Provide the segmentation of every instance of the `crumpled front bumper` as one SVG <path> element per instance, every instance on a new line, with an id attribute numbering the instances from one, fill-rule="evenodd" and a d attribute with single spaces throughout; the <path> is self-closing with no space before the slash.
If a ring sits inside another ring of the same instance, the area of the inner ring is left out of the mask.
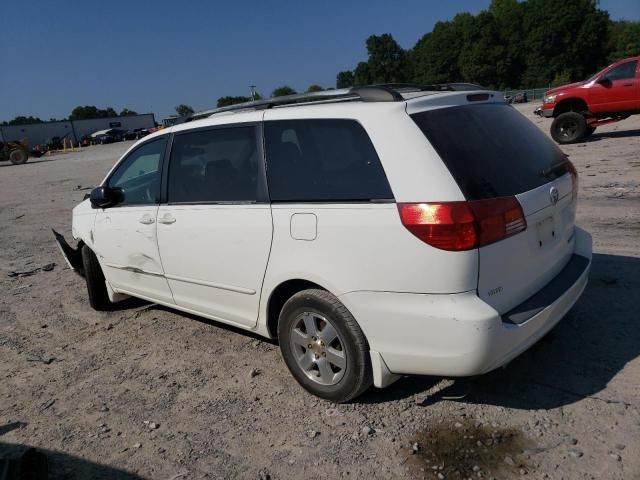
<path id="1" fill-rule="evenodd" d="M 52 229 L 58 247 L 65 261 L 70 268 L 81 276 L 84 276 L 84 269 L 80 247 L 74 248 L 69 245 L 64 236 Z"/>
<path id="2" fill-rule="evenodd" d="M 553 117 L 553 115 L 554 109 L 544 109 L 544 106 L 540 106 L 535 109 L 533 113 L 541 117 L 549 118 Z"/>

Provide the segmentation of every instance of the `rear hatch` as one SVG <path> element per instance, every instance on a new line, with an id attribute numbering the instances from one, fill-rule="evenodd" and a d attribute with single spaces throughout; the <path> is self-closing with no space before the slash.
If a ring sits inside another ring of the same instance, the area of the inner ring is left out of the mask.
<path id="1" fill-rule="evenodd" d="M 435 109 L 411 114 L 413 119 L 439 154 L 469 202 L 508 197 L 517 198 L 526 221 L 526 230 L 479 248 L 478 295 L 502 314 L 512 309 L 540 290 L 561 271 L 571 258 L 573 252 L 577 181 L 573 167 L 563 152 L 531 122 L 510 106 L 502 103 L 481 103 Z"/>

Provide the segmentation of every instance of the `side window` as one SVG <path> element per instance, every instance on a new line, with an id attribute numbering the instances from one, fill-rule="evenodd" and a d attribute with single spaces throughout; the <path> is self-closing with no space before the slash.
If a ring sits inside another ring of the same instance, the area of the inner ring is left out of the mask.
<path id="1" fill-rule="evenodd" d="M 606 74 L 606 78 L 611 81 L 629 79 L 635 78 L 635 74 L 637 66 L 638 60 L 632 61 L 621 64 L 611 70 Z"/>
<path id="2" fill-rule="evenodd" d="M 144 144 L 132 152 L 120 165 L 111 176 L 108 181 L 108 186 L 119 192 L 121 200 L 118 204 L 122 206 L 131 205 L 142 205 L 159 203 L 159 198 L 161 178 L 160 169 L 161 160 L 165 150 L 167 138 L 164 137 Z"/>
<path id="3" fill-rule="evenodd" d="M 337 120 L 319 119 L 316 120 L 265 121 L 265 138 L 269 192 L 272 201 L 304 202 L 309 201 L 364 201 L 384 199 L 394 199 L 378 156 L 364 128 L 357 121 L 336 119 Z"/>
<path id="4" fill-rule="evenodd" d="M 168 176 L 168 203 L 201 203 L 257 201 L 259 197 L 259 153 L 256 140 L 256 128 L 250 126 L 194 131 L 174 136 Z"/>

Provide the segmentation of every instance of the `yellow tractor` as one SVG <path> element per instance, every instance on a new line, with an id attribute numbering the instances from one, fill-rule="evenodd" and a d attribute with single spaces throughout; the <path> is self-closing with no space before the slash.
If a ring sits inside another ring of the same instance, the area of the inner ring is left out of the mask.
<path id="1" fill-rule="evenodd" d="M 4 143 L 0 141 L 0 161 L 11 161 L 15 165 L 23 164 L 27 162 L 30 154 L 28 149 L 25 145 L 21 143 L 13 142 Z"/>

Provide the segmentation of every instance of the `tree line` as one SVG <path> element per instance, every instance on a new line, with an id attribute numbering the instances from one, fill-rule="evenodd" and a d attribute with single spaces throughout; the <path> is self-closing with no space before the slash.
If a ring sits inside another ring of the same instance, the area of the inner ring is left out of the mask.
<path id="1" fill-rule="evenodd" d="M 626 57 L 640 55 L 640 22 L 611 20 L 607 11 L 599 9 L 597 0 L 492 0 L 489 8 L 476 15 L 460 12 L 452 20 L 437 22 L 432 30 L 421 37 L 411 49 L 403 49 L 391 34 L 373 35 L 366 39 L 367 59 L 358 63 L 353 70 L 340 71 L 336 77 L 336 88 L 385 83 L 404 83 L 427 84 L 457 82 L 467 82 L 498 89 L 513 89 L 556 86 L 585 79 L 610 63 Z M 226 96 L 218 99 L 217 106 L 221 107 L 249 101 L 251 97 L 239 96 Z M 273 90 L 271 97 L 296 93 L 291 87 L 284 86 Z M 320 91 L 324 88 L 313 84 L 307 91 Z"/>
<path id="2" fill-rule="evenodd" d="M 72 111 L 68 118 L 57 119 L 52 117 L 48 122 L 89 119 L 114 117 L 123 116 L 131 116 L 138 115 L 138 113 L 125 107 L 119 114 L 111 106 L 104 109 L 97 108 L 96 106 L 77 106 Z M 16 116 L 13 120 L 1 122 L 0 125 L 4 126 L 17 125 L 23 125 L 41 123 L 46 123 L 38 117 L 28 116 Z"/>
<path id="3" fill-rule="evenodd" d="M 403 49 L 390 34 L 372 35 L 366 41 L 368 59 L 357 64 L 353 70 L 338 72 L 336 80 L 336 88 L 379 83 L 409 83 L 426 84 L 456 82 L 468 82 L 499 89 L 543 87 L 585 79 L 613 61 L 640 54 L 640 22 L 623 21 L 611 21 L 608 12 L 599 9 L 597 0 L 524 0 L 493 0 L 488 9 L 476 15 L 462 12 L 449 21 L 440 21 L 409 50 Z"/>

